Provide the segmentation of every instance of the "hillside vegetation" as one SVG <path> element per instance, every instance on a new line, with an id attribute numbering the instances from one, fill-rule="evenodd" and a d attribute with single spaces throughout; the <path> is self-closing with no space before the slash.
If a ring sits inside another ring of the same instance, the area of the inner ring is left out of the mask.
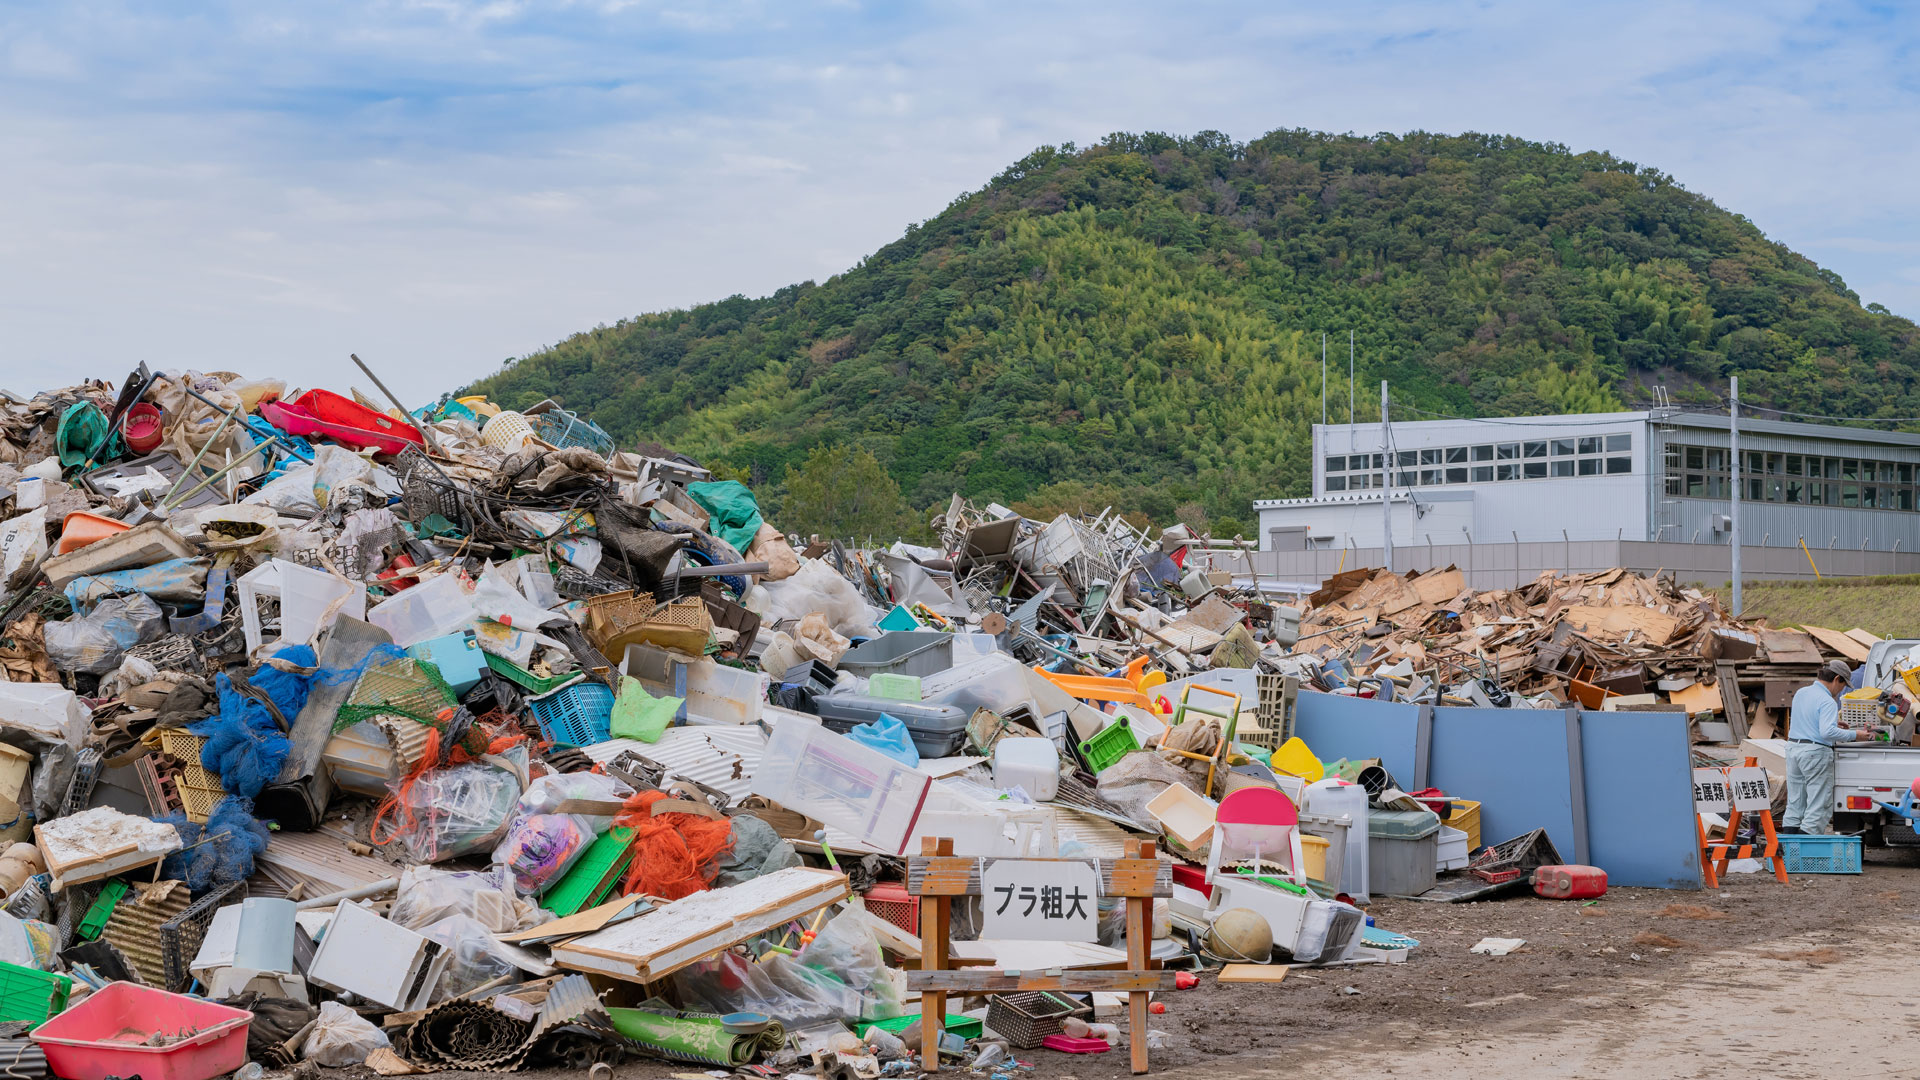
<path id="1" fill-rule="evenodd" d="M 1321 414 L 1320 332 L 1331 335 L 1329 418 L 1346 420 L 1346 334 L 1358 340 L 1358 420 L 1378 420 L 1378 380 L 1391 379 L 1397 420 L 1435 413 L 1502 415 L 1623 408 L 1660 382 L 1706 404 L 1732 372 L 1751 402 L 1814 413 L 1920 416 L 1920 340 L 1911 321 L 1862 306 L 1841 280 L 1659 172 L 1600 153 L 1489 135 L 1341 136 L 1294 130 L 1239 144 L 1221 136 L 1113 135 L 1095 147 L 1043 147 L 839 277 L 600 326 L 515 362 L 471 388 L 514 406 L 551 396 L 591 414 L 621 441 L 669 445 L 745 478 L 776 504 L 788 470 L 816 447 L 850 445 L 871 451 L 915 508 L 941 507 L 954 489 L 1036 510 L 1111 504 L 1159 518 L 1206 516 L 1216 534 L 1249 530 L 1252 499 L 1308 493 L 1310 426 Z"/>

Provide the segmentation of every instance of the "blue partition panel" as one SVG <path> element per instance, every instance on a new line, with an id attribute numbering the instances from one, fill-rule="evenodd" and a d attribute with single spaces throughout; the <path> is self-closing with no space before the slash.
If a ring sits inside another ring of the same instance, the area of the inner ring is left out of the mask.
<path id="1" fill-rule="evenodd" d="M 1428 782 L 1459 798 L 1481 801 L 1481 842 L 1492 845 L 1543 827 L 1565 861 L 1584 862 L 1587 855 L 1586 808 L 1582 790 L 1582 751 L 1577 714 L 1560 710 L 1433 707 Z"/>
<path id="2" fill-rule="evenodd" d="M 1427 707 L 1413 704 L 1385 702 L 1303 690 L 1297 697 L 1295 732 L 1324 763 L 1342 759 L 1378 759 L 1405 789 L 1420 786 L 1418 777 L 1423 773 L 1424 756 L 1422 752 L 1423 718 Z"/>
<path id="3" fill-rule="evenodd" d="M 1611 885 L 1695 890 L 1703 886 L 1692 797 L 1690 749 L 1685 715 L 1671 712 L 1584 712 L 1580 724 L 1591 863 L 1606 871 Z"/>

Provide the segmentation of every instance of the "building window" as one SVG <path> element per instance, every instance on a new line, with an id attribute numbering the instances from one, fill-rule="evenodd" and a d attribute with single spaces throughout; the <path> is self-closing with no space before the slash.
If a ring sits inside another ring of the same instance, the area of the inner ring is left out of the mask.
<path id="1" fill-rule="evenodd" d="M 1494 457 L 1494 447 L 1490 445 L 1479 445 L 1471 448 L 1471 457 L 1474 462 L 1492 461 Z"/>
<path id="2" fill-rule="evenodd" d="M 1557 477 L 1566 477 L 1575 475 L 1576 462 L 1571 459 L 1553 460 L 1552 464 L 1551 475 Z"/>
<path id="3" fill-rule="evenodd" d="M 1490 482 L 1494 480 L 1495 467 L 1491 466 L 1476 466 L 1471 469 L 1472 482 L 1479 483 Z"/>
<path id="4" fill-rule="evenodd" d="M 1548 450 L 1548 444 L 1545 440 L 1536 442 L 1528 442 L 1523 444 L 1523 457 L 1528 458 L 1543 458 L 1547 456 Z"/>
<path id="5" fill-rule="evenodd" d="M 1528 462 L 1524 464 L 1524 478 L 1529 479 L 1545 478 L 1547 474 L 1547 462 L 1542 461 L 1538 462 Z"/>
<path id="6" fill-rule="evenodd" d="M 1554 456 L 1572 456 L 1575 452 L 1576 441 L 1572 439 L 1557 439 L 1551 441 L 1551 451 Z"/>
<path id="7" fill-rule="evenodd" d="M 1605 451 L 1609 453 L 1621 453 L 1630 452 L 1632 439 L 1631 434 L 1614 434 L 1605 437 Z"/>
<path id="8" fill-rule="evenodd" d="M 1330 475 L 1325 478 L 1325 490 L 1329 492 L 1340 492 L 1346 490 L 1347 480 L 1345 476 Z"/>

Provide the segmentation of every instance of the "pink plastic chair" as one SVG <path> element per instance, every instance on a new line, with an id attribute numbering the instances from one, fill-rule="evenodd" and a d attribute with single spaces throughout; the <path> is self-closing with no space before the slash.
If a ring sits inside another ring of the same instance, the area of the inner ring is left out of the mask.
<path id="1" fill-rule="evenodd" d="M 1225 797 L 1218 806 L 1206 873 L 1207 881 L 1214 880 L 1222 863 L 1248 858 L 1254 861 L 1256 875 L 1260 873 L 1263 854 L 1284 850 L 1289 855 L 1284 876 L 1298 884 L 1305 884 L 1304 857 L 1298 826 L 1298 809 L 1290 798 L 1277 790 L 1251 787 L 1238 790 Z"/>

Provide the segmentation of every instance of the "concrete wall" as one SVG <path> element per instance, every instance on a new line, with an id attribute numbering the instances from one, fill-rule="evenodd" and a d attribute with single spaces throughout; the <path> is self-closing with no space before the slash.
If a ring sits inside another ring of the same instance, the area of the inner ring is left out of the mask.
<path id="1" fill-rule="evenodd" d="M 1729 580 L 1728 547 L 1721 545 L 1606 540 L 1538 543 L 1421 544 L 1394 548 L 1393 568 L 1401 572 L 1459 566 L 1474 589 L 1506 588 L 1534 580 L 1544 571 L 1590 572 L 1619 566 L 1646 573 L 1671 569 L 1682 581 L 1718 586 Z M 1264 579 L 1317 588 L 1320 582 L 1343 569 L 1383 566 L 1383 551 L 1377 547 L 1294 552 L 1250 552 L 1253 570 Z M 1920 573 L 1920 552 L 1903 552 L 1827 550 L 1808 545 L 1821 576 L 1846 577 Z M 1744 577 L 1748 580 L 1812 580 L 1815 571 L 1799 548 L 1742 546 Z M 1221 567 L 1243 577 L 1248 573 L 1246 561 L 1237 557 Z"/>

